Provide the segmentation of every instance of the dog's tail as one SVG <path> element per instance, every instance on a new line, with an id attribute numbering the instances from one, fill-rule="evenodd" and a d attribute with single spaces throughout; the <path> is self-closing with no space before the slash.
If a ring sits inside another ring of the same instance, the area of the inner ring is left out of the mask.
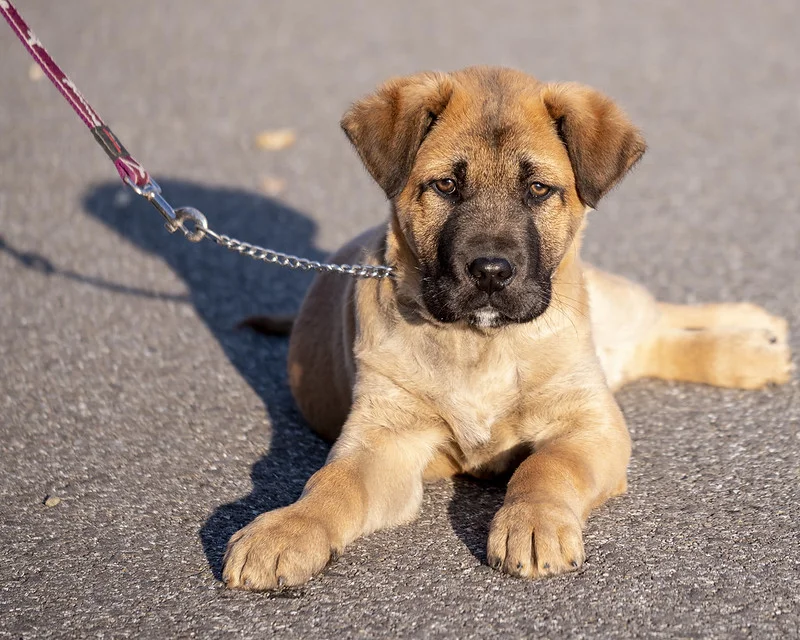
<path id="1" fill-rule="evenodd" d="M 295 319 L 295 315 L 266 315 L 262 316 L 251 316 L 241 321 L 237 326 L 239 328 L 249 328 L 261 334 L 275 336 L 288 336 L 291 332 Z"/>

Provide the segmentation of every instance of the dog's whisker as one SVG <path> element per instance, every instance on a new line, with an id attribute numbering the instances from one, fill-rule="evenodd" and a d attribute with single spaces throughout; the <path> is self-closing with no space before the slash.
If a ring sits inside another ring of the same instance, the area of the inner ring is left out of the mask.
<path id="1" fill-rule="evenodd" d="M 566 313 L 563 309 L 558 306 L 553 307 L 558 311 L 569 321 L 572 326 L 574 331 L 577 339 L 579 337 L 579 333 L 576 326 L 574 322 L 568 313 Z"/>
<path id="2" fill-rule="evenodd" d="M 585 319 L 590 319 L 589 310 L 588 305 L 582 308 L 576 307 L 562 300 L 560 296 L 554 296 L 554 302 L 557 303 L 556 308 L 560 308 L 557 305 L 572 311 L 581 317 Z"/>

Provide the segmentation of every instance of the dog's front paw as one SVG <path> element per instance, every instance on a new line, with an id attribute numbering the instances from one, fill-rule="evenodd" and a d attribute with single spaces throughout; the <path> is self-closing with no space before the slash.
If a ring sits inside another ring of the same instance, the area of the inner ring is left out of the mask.
<path id="1" fill-rule="evenodd" d="M 585 561 L 581 523 L 577 516 L 565 505 L 554 503 L 535 503 L 522 500 L 502 506 L 493 519 L 487 545 L 487 558 L 489 565 L 511 575 L 531 578 L 535 578 L 565 573 L 576 569 Z"/>
<path id="2" fill-rule="evenodd" d="M 263 514 L 231 537 L 223 562 L 223 579 L 228 587 L 259 591 L 299 585 L 306 582 L 325 567 L 332 554 L 330 537 L 323 523 L 313 517 L 300 513 L 294 505 Z"/>

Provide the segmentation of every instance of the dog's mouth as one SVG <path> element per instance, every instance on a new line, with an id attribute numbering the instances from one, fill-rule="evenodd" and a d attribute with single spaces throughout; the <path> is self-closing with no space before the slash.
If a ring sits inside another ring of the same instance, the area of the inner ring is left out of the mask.
<path id="1" fill-rule="evenodd" d="M 468 325 L 480 329 L 492 329 L 514 324 L 522 324 L 532 321 L 545 312 L 548 306 L 548 302 L 534 304 L 533 306 L 523 310 L 519 309 L 509 310 L 500 305 L 496 305 L 490 300 L 486 304 L 465 313 L 462 318 Z"/>
<path id="2" fill-rule="evenodd" d="M 540 291 L 530 292 L 528 296 L 515 296 L 508 298 L 501 296 L 492 296 L 478 300 L 474 300 L 464 305 L 461 312 L 448 320 L 453 321 L 462 320 L 472 327 L 480 329 L 492 329 L 514 324 L 521 324 L 533 321 L 545 312 L 549 306 L 550 300 L 549 291 Z"/>
<path id="3" fill-rule="evenodd" d="M 497 328 L 515 322 L 490 304 L 484 306 L 468 313 L 466 317 L 466 322 L 471 326 L 482 329 Z"/>
<path id="4" fill-rule="evenodd" d="M 423 300 L 427 311 L 437 322 L 452 323 L 463 322 L 472 327 L 480 329 L 492 329 L 514 324 L 523 324 L 534 320 L 546 311 L 550 303 L 551 291 L 549 278 L 539 282 L 531 280 L 511 290 L 505 290 L 488 295 L 479 291 L 470 283 L 454 283 L 447 278 L 429 279 L 423 286 Z"/>

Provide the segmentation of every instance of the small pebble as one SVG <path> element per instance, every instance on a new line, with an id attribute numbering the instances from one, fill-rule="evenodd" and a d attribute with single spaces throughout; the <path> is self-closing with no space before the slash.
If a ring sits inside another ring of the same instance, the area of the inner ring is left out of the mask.
<path id="1" fill-rule="evenodd" d="M 261 185 L 264 193 L 271 196 L 277 196 L 284 192 L 286 188 L 286 180 L 272 176 L 267 176 L 262 179 Z"/>
<path id="2" fill-rule="evenodd" d="M 122 209 L 128 207 L 132 203 L 133 199 L 133 193 L 126 188 L 119 188 L 115 193 L 113 197 L 113 204 L 114 208 L 118 209 Z"/>
<path id="3" fill-rule="evenodd" d="M 61 503 L 61 498 L 54 496 L 49 496 L 49 495 L 44 498 L 43 505 L 49 508 L 55 507 Z"/>

